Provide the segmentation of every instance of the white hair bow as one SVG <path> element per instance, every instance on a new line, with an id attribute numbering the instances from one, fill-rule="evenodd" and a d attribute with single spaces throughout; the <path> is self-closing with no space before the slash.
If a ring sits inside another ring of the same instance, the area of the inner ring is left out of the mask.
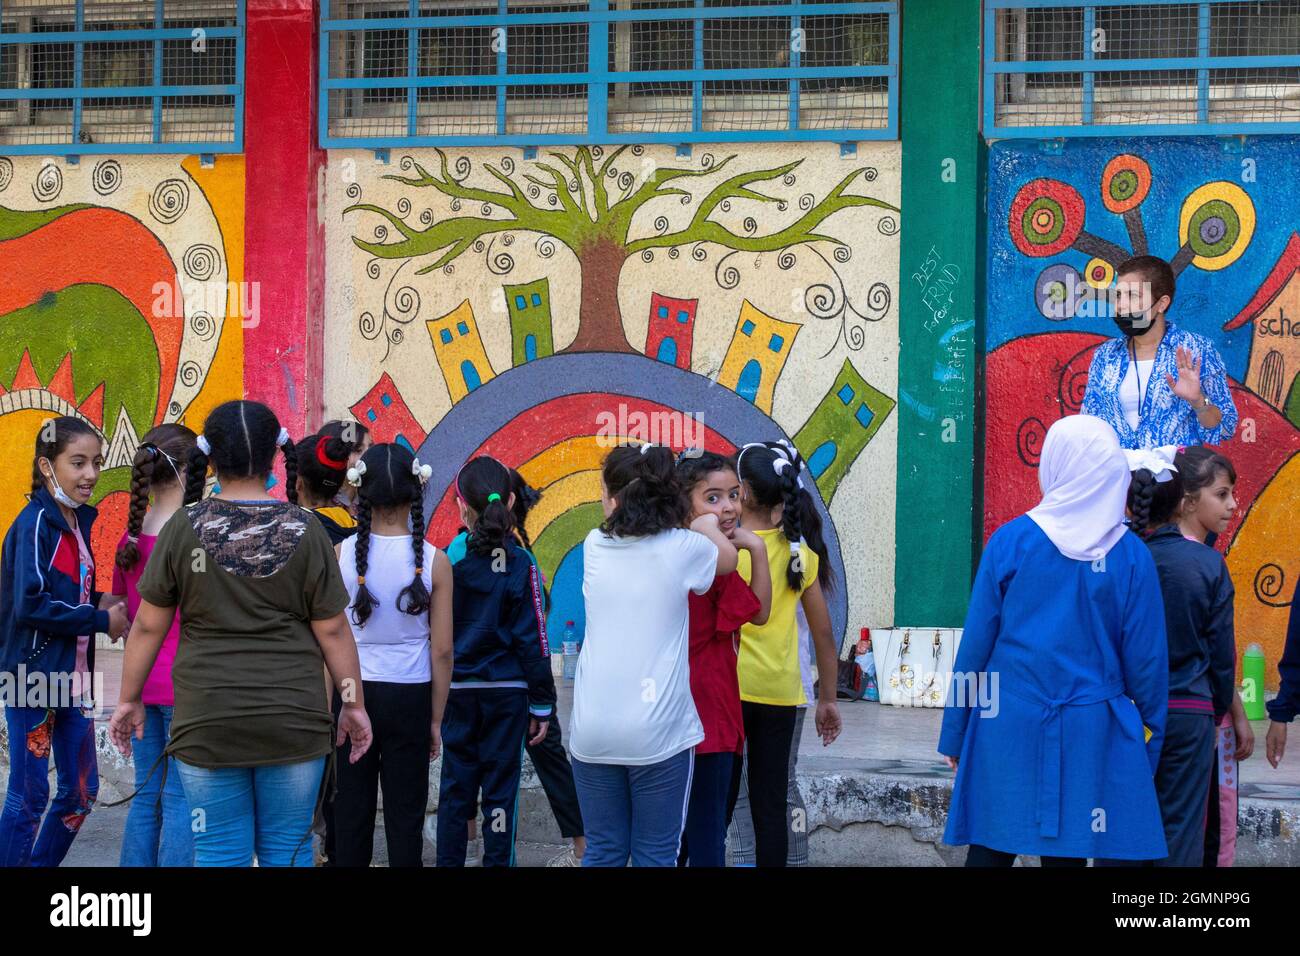
<path id="1" fill-rule="evenodd" d="M 358 460 L 355 464 L 347 470 L 346 477 L 348 484 L 354 487 L 359 487 L 362 482 L 362 477 L 366 472 L 366 463 L 362 460 Z"/>
<path id="2" fill-rule="evenodd" d="M 430 479 L 432 474 L 432 467 L 426 464 L 422 465 L 417 457 L 413 459 L 411 471 L 412 475 L 416 477 L 422 485 Z"/>
<path id="3" fill-rule="evenodd" d="M 1172 477 L 1172 473 L 1179 471 L 1174 464 L 1174 457 L 1177 451 L 1177 446 L 1170 445 L 1151 448 L 1135 449 L 1125 449 L 1124 453 L 1130 472 L 1145 469 L 1151 472 L 1158 483 L 1168 482 Z"/>
<path id="4" fill-rule="evenodd" d="M 276 441 L 277 446 L 282 447 L 290 442 L 290 434 L 286 427 L 281 427 L 278 434 Z"/>
<path id="5" fill-rule="evenodd" d="M 196 440 L 196 446 L 201 453 L 206 456 L 211 456 L 211 447 L 205 435 L 200 434 Z"/>

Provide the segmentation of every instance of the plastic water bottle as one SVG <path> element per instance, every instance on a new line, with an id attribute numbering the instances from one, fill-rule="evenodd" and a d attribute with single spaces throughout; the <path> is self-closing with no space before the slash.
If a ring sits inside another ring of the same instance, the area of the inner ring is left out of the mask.
<path id="1" fill-rule="evenodd" d="M 1258 643 L 1251 643 L 1244 653 L 1242 661 L 1243 675 L 1243 685 L 1240 690 L 1245 714 L 1248 720 L 1263 720 L 1267 715 L 1265 700 L 1265 682 L 1266 662 L 1264 652 Z"/>
<path id="2" fill-rule="evenodd" d="M 568 620 L 563 633 L 562 647 L 563 653 L 563 667 L 562 671 L 563 679 L 573 681 L 576 676 L 576 670 L 579 653 L 579 645 L 574 626 L 574 621 Z"/>

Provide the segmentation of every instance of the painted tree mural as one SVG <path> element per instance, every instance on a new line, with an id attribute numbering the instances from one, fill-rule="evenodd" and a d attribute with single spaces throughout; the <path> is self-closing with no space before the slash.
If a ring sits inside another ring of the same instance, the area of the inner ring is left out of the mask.
<path id="1" fill-rule="evenodd" d="M 848 248 L 841 240 L 816 232 L 820 225 L 840 210 L 866 206 L 896 213 L 898 208 L 874 197 L 847 191 L 857 181 L 871 182 L 876 170 L 861 166 L 845 176 L 819 200 L 807 193 L 797 199 L 801 215 L 783 228 L 759 236 L 756 219 L 746 216 L 740 233 L 712 218 L 715 211 L 730 212 L 733 200 L 772 204 L 784 212 L 788 202 L 754 187 L 777 180 L 792 187 L 801 159 L 776 167 L 737 173 L 715 184 L 698 202 L 687 225 L 673 230 L 666 215 L 655 216 L 653 234 L 633 236 L 633 219 L 646 204 L 674 196 L 683 206 L 697 202 L 695 195 L 682 187 L 686 179 L 719 175 L 737 156 L 733 154 L 719 161 L 705 153 L 698 168 L 654 164 L 639 146 L 621 146 L 607 154 L 599 147 L 579 147 L 571 154 L 551 152 L 534 167 L 550 179 L 516 171 L 514 161 L 507 156 L 498 164 L 484 163 L 482 168 L 504 188 L 490 189 L 465 185 L 472 168 L 467 156 L 456 159 L 454 171 L 444 151 L 438 150 L 440 171 L 434 175 L 409 156 L 401 158 L 400 168 L 414 174 L 383 177 L 415 188 L 430 188 L 450 198 L 450 211 L 458 214 L 466 204 L 478 204 L 477 214 L 455 215 L 435 222 L 426 209 L 419 228 L 401 218 L 410 211 L 408 200 L 399 201 L 399 214 L 372 203 L 353 203 L 343 213 L 366 211 L 382 216 L 401 236 L 387 243 L 387 226 L 377 228 L 375 241 L 353 237 L 356 246 L 383 260 L 435 257 L 416 274 L 450 269 L 454 261 L 468 251 L 483 252 L 486 238 L 521 231 L 535 232 L 564 244 L 577 257 L 581 270 L 581 306 L 577 336 L 563 352 L 637 352 L 625 335 L 618 299 L 619 278 L 624 263 L 634 255 L 650 261 L 658 249 L 677 259 L 683 246 L 691 245 L 693 259 L 704 260 L 709 243 L 734 252 L 780 252 L 800 245 L 825 242 L 834 246 L 836 262 L 848 261 Z M 892 216 L 880 229 L 898 228 Z M 623 157 L 632 167 L 616 165 Z M 358 198 L 358 187 L 348 196 Z"/>

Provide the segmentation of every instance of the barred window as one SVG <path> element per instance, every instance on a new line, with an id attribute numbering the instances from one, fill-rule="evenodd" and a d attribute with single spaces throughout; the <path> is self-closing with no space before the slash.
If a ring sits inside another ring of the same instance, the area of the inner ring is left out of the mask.
<path id="1" fill-rule="evenodd" d="M 62 152 L 237 151 L 242 148 L 239 118 L 242 110 L 243 0 L 163 0 L 160 7 L 151 0 L 5 0 L 0 5 L 0 147 L 10 152 Z"/>
<path id="2" fill-rule="evenodd" d="M 693 139 L 892 138 L 896 133 L 898 3 L 765 0 L 610 0 L 590 3 L 567 0 L 447 0 L 436 5 L 395 0 L 329 0 L 322 5 L 324 112 L 320 123 L 325 146 L 503 142 L 689 141 Z"/>
<path id="3" fill-rule="evenodd" d="M 986 136 L 1027 135 L 1132 132 L 1136 126 L 1163 132 L 1235 132 L 1300 123 L 1300 0 L 1220 0 L 1210 3 L 1158 2 L 1089 6 L 1024 7 L 1013 0 L 986 0 L 986 17 L 991 18 L 993 49 L 986 52 Z"/>

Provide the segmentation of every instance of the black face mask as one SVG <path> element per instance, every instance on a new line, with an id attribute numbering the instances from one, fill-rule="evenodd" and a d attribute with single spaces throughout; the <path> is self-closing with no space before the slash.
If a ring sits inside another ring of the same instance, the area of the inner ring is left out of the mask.
<path id="1" fill-rule="evenodd" d="M 1114 322 L 1121 332 L 1128 338 L 1136 338 L 1146 333 L 1152 326 L 1152 320 L 1145 312 L 1132 315 L 1117 313 L 1113 317 Z"/>

